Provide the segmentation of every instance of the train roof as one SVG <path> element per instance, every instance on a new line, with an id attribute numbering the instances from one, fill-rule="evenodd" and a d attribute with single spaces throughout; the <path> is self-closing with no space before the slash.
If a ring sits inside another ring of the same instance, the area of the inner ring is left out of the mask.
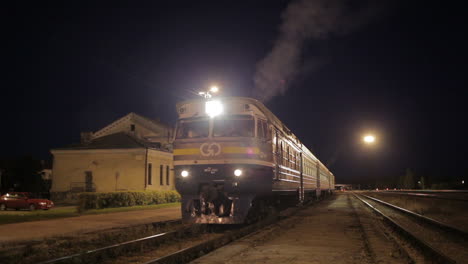
<path id="1" fill-rule="evenodd" d="M 292 141 L 296 143 L 301 149 L 304 152 L 312 158 L 320 163 L 324 167 L 326 168 L 328 172 L 332 174 L 318 158 L 305 146 L 302 143 L 297 136 L 293 134 L 291 130 L 274 114 L 261 102 L 253 98 L 245 97 L 216 97 L 212 99 L 219 100 L 223 102 L 230 101 L 235 101 L 246 104 L 250 104 L 258 108 L 260 112 L 262 112 L 268 120 L 280 130 L 284 132 L 290 139 Z M 193 99 L 179 102 L 175 105 L 178 111 L 182 106 L 192 104 L 197 104 L 205 102 L 207 99 L 202 98 Z"/>

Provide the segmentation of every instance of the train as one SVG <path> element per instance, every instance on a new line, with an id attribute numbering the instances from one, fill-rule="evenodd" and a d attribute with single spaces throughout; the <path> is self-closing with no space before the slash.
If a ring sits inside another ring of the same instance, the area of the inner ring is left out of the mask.
<path id="1" fill-rule="evenodd" d="M 333 193 L 335 177 L 291 131 L 261 102 L 255 99 L 244 97 L 218 97 L 187 100 L 176 104 L 178 118 L 175 129 L 173 145 L 174 169 L 176 180 L 176 189 L 181 195 L 182 220 L 187 223 L 210 224 L 241 224 L 260 218 L 282 204 L 298 204 Z"/>

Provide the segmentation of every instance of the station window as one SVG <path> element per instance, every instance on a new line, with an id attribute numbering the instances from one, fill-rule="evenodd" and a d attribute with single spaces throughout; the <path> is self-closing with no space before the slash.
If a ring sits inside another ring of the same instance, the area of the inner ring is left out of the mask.
<path id="1" fill-rule="evenodd" d="M 166 185 L 170 185 L 170 180 L 169 176 L 170 178 L 169 174 L 170 176 L 169 172 L 171 171 L 169 171 L 169 167 L 170 166 L 166 165 Z"/>
<path id="2" fill-rule="evenodd" d="M 147 172 L 148 176 L 148 185 L 152 185 L 152 164 L 150 163 L 148 163 L 148 174 Z"/>
<path id="3" fill-rule="evenodd" d="M 163 182 L 163 165 L 160 165 L 160 185 L 161 185 L 165 184 Z"/>

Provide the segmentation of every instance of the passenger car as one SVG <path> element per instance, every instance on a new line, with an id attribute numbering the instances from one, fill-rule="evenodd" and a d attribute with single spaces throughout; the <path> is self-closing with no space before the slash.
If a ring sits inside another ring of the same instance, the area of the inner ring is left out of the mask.
<path id="1" fill-rule="evenodd" d="M 47 199 L 34 199 L 31 193 L 23 192 L 9 192 L 4 195 L 0 197 L 0 210 L 6 210 L 7 208 L 22 209 L 28 209 L 32 211 L 38 209 L 42 209 L 47 210 L 53 207 L 54 203 Z"/>

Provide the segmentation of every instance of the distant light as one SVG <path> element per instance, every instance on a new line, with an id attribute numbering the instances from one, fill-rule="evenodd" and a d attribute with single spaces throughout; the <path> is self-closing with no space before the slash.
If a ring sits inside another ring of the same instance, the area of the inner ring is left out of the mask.
<path id="1" fill-rule="evenodd" d="M 205 111 L 208 116 L 213 117 L 214 117 L 222 113 L 223 111 L 223 106 L 220 101 L 207 101 L 205 104 Z"/>
<path id="2" fill-rule="evenodd" d="M 363 137 L 364 142 L 368 143 L 368 144 L 376 142 L 375 141 L 375 137 L 372 135 L 367 135 Z"/>
<path id="3" fill-rule="evenodd" d="M 466 181 L 462 180 L 462 184 L 466 183 L 464 182 Z"/>
<path id="4" fill-rule="evenodd" d="M 184 170 L 181 172 L 181 176 L 183 177 L 187 177 L 189 174 L 190 173 L 186 170 Z"/>
<path id="5" fill-rule="evenodd" d="M 237 169 L 234 171 L 234 175 L 238 177 L 242 175 L 242 170 L 241 169 Z"/>
<path id="6" fill-rule="evenodd" d="M 209 91 L 213 93 L 217 93 L 219 90 L 219 88 L 215 85 L 211 86 L 211 87 Z"/>

